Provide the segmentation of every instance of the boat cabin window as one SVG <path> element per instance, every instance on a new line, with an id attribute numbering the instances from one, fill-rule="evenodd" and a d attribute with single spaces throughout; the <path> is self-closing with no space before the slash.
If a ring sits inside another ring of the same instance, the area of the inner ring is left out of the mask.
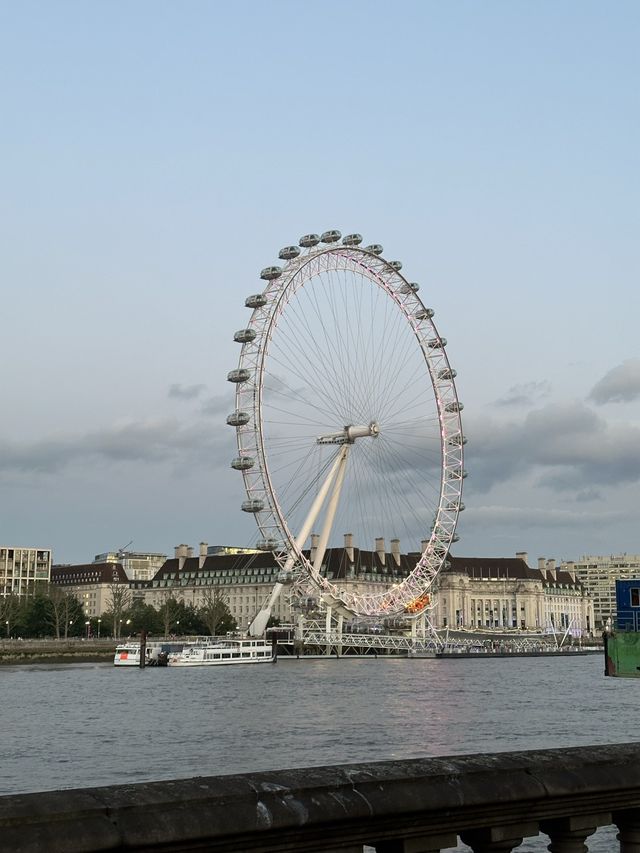
<path id="1" fill-rule="evenodd" d="M 640 588 L 630 588 L 630 602 L 632 607 L 640 607 Z"/>

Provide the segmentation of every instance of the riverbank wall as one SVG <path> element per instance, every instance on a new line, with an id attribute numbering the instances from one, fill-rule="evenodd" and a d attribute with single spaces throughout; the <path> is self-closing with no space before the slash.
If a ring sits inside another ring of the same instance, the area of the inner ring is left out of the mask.
<path id="1" fill-rule="evenodd" d="M 129 851 L 135 853 L 198 851 L 233 853 L 362 853 L 366 846 L 380 853 L 438 853 L 462 840 L 476 853 L 511 853 L 524 839 L 544 833 L 552 840 L 548 849 L 565 853 L 587 849 L 583 842 L 600 826 L 617 825 L 621 852 L 640 852 L 640 743 L 609 745 L 340 765 L 8 796 L 0 798 L 0 853 L 96 853 L 100 851 Z"/>
<path id="2" fill-rule="evenodd" d="M 77 638 L 62 640 L 45 639 L 41 640 L 31 640 L 13 639 L 0 641 L 0 665 L 12 665 L 45 663 L 54 664 L 78 662 L 113 662 L 116 645 L 116 641 L 110 638 L 104 639 L 91 639 L 85 640 Z"/>

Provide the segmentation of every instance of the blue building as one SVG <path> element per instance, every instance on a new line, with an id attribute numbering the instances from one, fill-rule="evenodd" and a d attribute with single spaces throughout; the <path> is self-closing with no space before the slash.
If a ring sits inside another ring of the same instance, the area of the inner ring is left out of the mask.
<path id="1" fill-rule="evenodd" d="M 615 579 L 617 615 L 616 626 L 618 630 L 625 631 L 640 631 L 640 578 L 633 579 Z"/>

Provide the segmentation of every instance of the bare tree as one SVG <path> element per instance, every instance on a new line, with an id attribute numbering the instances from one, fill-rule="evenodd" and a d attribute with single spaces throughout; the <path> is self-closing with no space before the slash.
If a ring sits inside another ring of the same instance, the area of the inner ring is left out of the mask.
<path id="1" fill-rule="evenodd" d="M 6 630 L 6 637 L 10 637 L 11 628 L 15 623 L 20 607 L 20 600 L 18 596 L 11 593 L 7 595 L 0 597 L 0 619 Z"/>
<path id="2" fill-rule="evenodd" d="M 132 596 L 129 587 L 125 584 L 114 583 L 110 585 L 109 594 L 109 599 L 107 603 L 106 611 L 112 620 L 113 626 L 113 635 L 117 640 L 121 635 L 121 625 L 124 615 L 130 607 L 132 602 Z"/>
<path id="3" fill-rule="evenodd" d="M 199 611 L 199 614 L 206 625 L 211 635 L 214 636 L 220 631 L 228 625 L 231 620 L 231 615 L 228 606 L 228 600 L 226 595 L 218 588 L 207 588 L 204 592 L 202 598 L 202 605 Z"/>
<path id="4" fill-rule="evenodd" d="M 183 604 L 174 598 L 170 591 L 163 594 L 163 602 L 159 609 L 159 613 L 162 623 L 165 639 L 171 632 L 173 627 L 176 626 L 178 618 L 183 608 Z"/>

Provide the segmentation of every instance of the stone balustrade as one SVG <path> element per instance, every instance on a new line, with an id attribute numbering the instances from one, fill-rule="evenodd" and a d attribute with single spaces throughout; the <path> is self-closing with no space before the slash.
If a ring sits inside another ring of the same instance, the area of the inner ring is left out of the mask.
<path id="1" fill-rule="evenodd" d="M 640 743 L 433 758 L 342 765 L 38 793 L 0 797 L 0 852 L 9 853 L 87 853 L 97 851 L 135 851 L 141 853 L 184 851 L 211 851 L 229 853 L 361 853 L 367 846 L 379 853 L 436 853 L 463 840 L 476 853 L 510 853 L 526 838 L 545 832 L 551 853 L 585 853 L 589 837 L 599 826 L 617 825 L 621 853 L 640 853 Z"/>

